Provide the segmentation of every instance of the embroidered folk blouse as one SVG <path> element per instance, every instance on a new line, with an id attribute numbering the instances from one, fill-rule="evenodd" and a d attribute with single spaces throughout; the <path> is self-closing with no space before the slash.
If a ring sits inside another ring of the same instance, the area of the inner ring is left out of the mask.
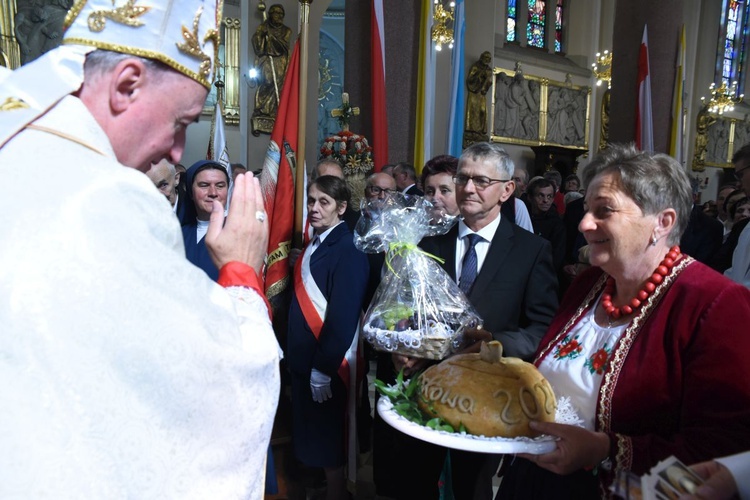
<path id="1" fill-rule="evenodd" d="M 574 408 L 588 430 L 594 430 L 597 400 L 603 375 L 606 370 L 615 345 L 628 324 L 611 327 L 598 326 L 594 318 L 595 305 L 589 311 L 553 348 L 549 356 L 543 359 L 538 368 L 551 384 L 557 398 L 564 396 L 569 397 Z"/>

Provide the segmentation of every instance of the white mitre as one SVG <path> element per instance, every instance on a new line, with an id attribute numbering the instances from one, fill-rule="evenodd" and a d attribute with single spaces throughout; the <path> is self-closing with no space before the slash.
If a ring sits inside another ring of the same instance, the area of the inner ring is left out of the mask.
<path id="1" fill-rule="evenodd" d="M 195 80 L 210 90 L 215 75 L 214 64 L 218 57 L 223 0 L 76 0 L 65 20 L 62 45 L 14 71 L 0 67 L 0 148 L 21 129 L 51 108 L 62 98 L 79 89 L 83 81 L 83 66 L 86 54 L 98 48 L 157 60 Z"/>

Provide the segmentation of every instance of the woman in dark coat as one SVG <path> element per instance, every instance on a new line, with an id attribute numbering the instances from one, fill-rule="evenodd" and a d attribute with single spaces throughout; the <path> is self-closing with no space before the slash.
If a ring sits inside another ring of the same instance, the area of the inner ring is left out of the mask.
<path id="1" fill-rule="evenodd" d="M 356 375 L 350 371 L 355 365 L 358 327 L 368 279 L 368 261 L 366 255 L 355 248 L 352 234 L 342 218 L 351 194 L 344 180 L 331 176 L 320 176 L 308 188 L 308 221 L 315 231 L 312 241 L 296 261 L 294 273 L 294 291 L 289 314 L 288 342 L 286 356 L 292 379 L 293 437 L 295 457 L 308 467 L 323 467 L 326 476 L 329 500 L 347 498 L 344 465 L 346 461 L 345 438 L 347 403 L 352 407 L 350 388 L 356 387 Z"/>

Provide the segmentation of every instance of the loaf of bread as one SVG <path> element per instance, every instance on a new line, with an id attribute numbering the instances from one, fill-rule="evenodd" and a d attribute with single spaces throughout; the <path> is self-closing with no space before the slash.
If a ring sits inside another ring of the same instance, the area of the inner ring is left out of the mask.
<path id="1" fill-rule="evenodd" d="M 502 344 L 497 341 L 482 344 L 480 353 L 455 355 L 427 369 L 420 377 L 420 409 L 434 417 L 439 416 L 457 430 L 462 424 L 468 433 L 493 437 L 535 437 L 540 435 L 528 426 L 530 420 L 554 422 L 556 410 L 556 400 L 551 386 L 534 365 L 517 358 L 502 358 Z"/>

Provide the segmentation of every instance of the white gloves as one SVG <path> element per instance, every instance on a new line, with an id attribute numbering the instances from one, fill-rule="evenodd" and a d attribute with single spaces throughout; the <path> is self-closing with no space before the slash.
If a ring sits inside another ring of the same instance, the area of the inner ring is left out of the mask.
<path id="1" fill-rule="evenodd" d="M 331 377 L 313 368 L 311 371 L 310 384 L 313 400 L 316 402 L 321 403 L 332 397 L 332 393 L 330 385 Z"/>

